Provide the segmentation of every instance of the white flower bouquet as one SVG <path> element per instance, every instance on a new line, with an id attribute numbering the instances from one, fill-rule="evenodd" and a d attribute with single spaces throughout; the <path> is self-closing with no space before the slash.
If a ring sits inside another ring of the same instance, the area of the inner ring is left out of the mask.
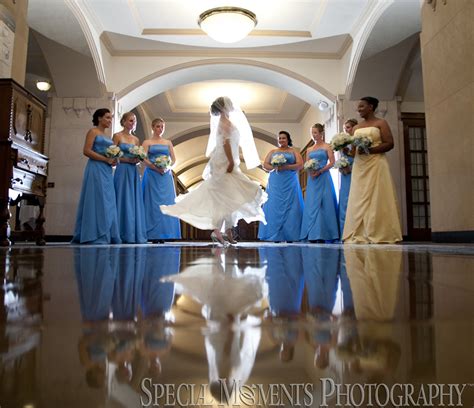
<path id="1" fill-rule="evenodd" d="M 372 144 L 372 140 L 370 136 L 367 135 L 360 132 L 358 134 L 353 136 L 352 139 L 351 144 L 357 148 L 362 150 L 367 154 L 369 154 L 369 148 Z"/>
<path id="2" fill-rule="evenodd" d="M 346 168 L 350 166 L 350 162 L 349 161 L 345 156 L 341 156 L 335 163 L 334 166 L 334 168 L 341 169 Z"/>
<path id="3" fill-rule="evenodd" d="M 129 148 L 129 154 L 135 158 L 136 158 L 140 160 L 144 160 L 147 156 L 145 151 L 143 147 L 135 145 Z"/>
<path id="4" fill-rule="evenodd" d="M 320 167 L 320 163 L 318 160 L 314 159 L 308 159 L 304 164 L 304 170 L 307 171 L 315 171 L 319 169 Z"/>
<path id="5" fill-rule="evenodd" d="M 109 158 L 118 158 L 124 155 L 120 148 L 116 145 L 111 145 L 106 149 L 105 154 L 105 156 Z"/>
<path id="6" fill-rule="evenodd" d="M 276 167 L 284 165 L 287 161 L 284 155 L 282 154 L 276 154 L 272 156 L 270 163 L 272 166 L 276 166 Z"/>
<path id="7" fill-rule="evenodd" d="M 352 142 L 352 137 L 349 135 L 345 133 L 341 133 L 334 135 L 330 142 L 330 147 L 331 145 L 332 150 L 337 151 L 341 150 Z"/>
<path id="8" fill-rule="evenodd" d="M 165 155 L 159 155 L 161 156 L 157 156 L 153 162 L 153 163 L 157 168 L 162 169 L 166 169 L 170 167 L 171 165 L 171 160 L 169 156 Z"/>

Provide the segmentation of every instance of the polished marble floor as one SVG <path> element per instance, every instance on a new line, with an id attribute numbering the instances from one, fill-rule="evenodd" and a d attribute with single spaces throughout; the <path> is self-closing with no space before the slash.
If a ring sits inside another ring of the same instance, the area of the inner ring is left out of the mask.
<path id="1" fill-rule="evenodd" d="M 94 247 L 54 244 L 42 248 L 20 244 L 8 249 L 0 249 L 3 289 L 0 296 L 0 408 L 32 408 L 41 407 L 246 406 L 465 406 L 474 407 L 474 245 L 418 244 L 363 246 L 311 244 L 267 244 L 245 243 L 223 249 L 192 242 L 175 244 Z"/>

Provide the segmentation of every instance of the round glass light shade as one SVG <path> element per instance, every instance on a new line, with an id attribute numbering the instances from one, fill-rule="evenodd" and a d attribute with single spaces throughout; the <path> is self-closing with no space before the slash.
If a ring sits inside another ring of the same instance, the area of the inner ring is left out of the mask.
<path id="1" fill-rule="evenodd" d="M 43 80 L 41 81 L 37 81 L 36 83 L 36 87 L 41 91 L 45 91 L 45 92 L 50 90 L 51 88 L 51 84 L 49 81 Z"/>
<path id="2" fill-rule="evenodd" d="M 244 38 L 253 30 L 257 23 L 256 15 L 250 11 L 242 8 L 234 7 L 220 7 L 208 10 L 202 13 L 199 18 L 198 23 L 201 28 L 205 33 L 218 42 L 227 43 L 233 43 L 239 41 Z"/>

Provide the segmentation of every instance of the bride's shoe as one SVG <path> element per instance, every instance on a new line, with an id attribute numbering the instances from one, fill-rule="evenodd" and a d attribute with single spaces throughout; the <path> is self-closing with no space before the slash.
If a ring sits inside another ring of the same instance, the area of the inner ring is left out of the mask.
<path id="1" fill-rule="evenodd" d="M 237 244 L 237 242 L 233 237 L 232 230 L 228 229 L 224 235 L 223 233 L 223 238 L 231 244 Z"/>
<path id="2" fill-rule="evenodd" d="M 211 235 L 211 239 L 214 244 L 219 244 L 219 243 L 223 245 L 224 246 L 228 245 L 227 244 L 223 237 L 219 234 L 218 236 L 215 232 L 212 232 Z"/>

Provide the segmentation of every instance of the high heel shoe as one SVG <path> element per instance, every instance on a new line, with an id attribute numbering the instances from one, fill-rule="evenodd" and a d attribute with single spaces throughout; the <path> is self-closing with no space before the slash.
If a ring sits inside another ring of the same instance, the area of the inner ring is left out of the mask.
<path id="1" fill-rule="evenodd" d="M 222 234 L 224 239 L 230 243 L 231 244 L 237 244 L 237 242 L 233 237 L 232 231 L 227 229 L 226 233 Z M 229 232 L 228 234 L 227 232 L 228 230 Z"/>
<path id="2" fill-rule="evenodd" d="M 211 235 L 211 239 L 214 245 L 215 244 L 219 244 L 219 243 L 224 246 L 224 247 L 228 245 L 227 243 L 222 236 L 221 234 L 220 238 L 215 232 L 212 232 Z"/>

